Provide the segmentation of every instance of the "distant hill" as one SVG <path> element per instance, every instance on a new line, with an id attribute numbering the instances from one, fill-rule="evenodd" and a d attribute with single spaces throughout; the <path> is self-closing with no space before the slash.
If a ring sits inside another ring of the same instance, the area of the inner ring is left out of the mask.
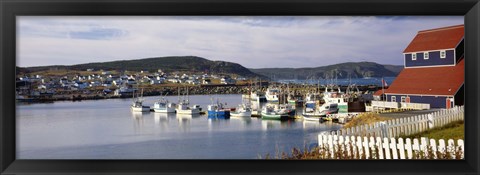
<path id="1" fill-rule="evenodd" d="M 377 77 L 393 77 L 398 75 L 403 68 L 403 66 L 391 65 L 382 65 L 377 63 L 371 62 L 348 62 L 344 63 L 326 66 L 310 68 L 270 68 L 250 69 L 252 72 L 266 76 L 270 78 L 281 79 L 307 79 L 312 78 L 316 79 L 320 78 L 324 79 L 343 78 L 354 78 Z"/>
<path id="2" fill-rule="evenodd" d="M 270 68 L 248 69 L 239 64 L 225 61 L 212 61 L 201 57 L 191 56 L 171 56 L 169 57 L 161 57 L 105 62 L 92 63 L 72 65 L 67 66 L 63 65 L 59 65 L 35 67 L 26 67 L 28 68 L 17 67 L 17 73 L 19 71 L 24 73 L 42 71 L 54 69 L 63 69 L 83 71 L 88 69 L 101 70 L 116 70 L 120 71 L 124 70 L 133 71 L 157 71 L 159 68 L 166 72 L 173 72 L 177 71 L 182 72 L 200 73 L 207 72 L 210 74 L 235 74 L 243 77 L 252 78 L 257 77 L 263 79 L 297 79 L 320 78 L 324 79 L 339 78 L 346 78 L 383 77 L 397 76 L 404 66 L 388 65 L 383 65 L 372 62 L 350 62 L 326 66 L 309 68 Z"/>
<path id="3" fill-rule="evenodd" d="M 68 66 L 58 65 L 53 66 L 31 67 L 25 68 L 28 72 L 45 71 L 43 70 L 58 69 L 81 70 L 91 69 L 100 70 L 110 70 L 147 71 L 156 71 L 161 68 L 165 72 L 172 72 L 176 71 L 201 73 L 206 72 L 216 74 L 234 74 L 249 78 L 252 77 L 257 77 L 266 78 L 261 75 L 256 74 L 239 64 L 225 61 L 212 61 L 204 58 L 193 56 L 171 56 L 169 57 L 161 57 L 130 60 L 104 62 L 81 64 Z"/>

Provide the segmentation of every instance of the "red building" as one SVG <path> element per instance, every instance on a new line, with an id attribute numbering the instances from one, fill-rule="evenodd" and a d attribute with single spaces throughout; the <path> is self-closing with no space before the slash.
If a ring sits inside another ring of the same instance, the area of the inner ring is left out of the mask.
<path id="1" fill-rule="evenodd" d="M 457 25 L 446 27 L 420 31 L 410 43 L 404 51 L 404 68 L 389 87 L 384 90 L 386 101 L 393 102 L 418 103 L 429 103 L 431 108 L 449 108 L 455 105 L 464 105 L 464 66 L 465 62 L 464 55 L 464 25 Z M 375 94 L 381 93 L 381 90 Z"/>

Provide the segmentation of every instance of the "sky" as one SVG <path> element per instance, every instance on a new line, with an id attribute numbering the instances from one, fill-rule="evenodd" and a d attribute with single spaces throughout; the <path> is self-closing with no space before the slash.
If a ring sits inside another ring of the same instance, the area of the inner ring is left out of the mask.
<path id="1" fill-rule="evenodd" d="M 197 56 L 212 60 L 220 60 L 238 63 L 248 68 L 283 68 L 316 67 L 346 62 L 370 61 L 384 64 L 403 65 L 403 51 L 419 30 L 462 24 L 464 20 L 463 16 L 279 16 L 141 16 L 134 17 L 76 16 L 19 16 L 17 20 L 17 66 L 24 67 L 54 65 L 69 65 L 86 63 L 136 59 L 167 56 Z"/>

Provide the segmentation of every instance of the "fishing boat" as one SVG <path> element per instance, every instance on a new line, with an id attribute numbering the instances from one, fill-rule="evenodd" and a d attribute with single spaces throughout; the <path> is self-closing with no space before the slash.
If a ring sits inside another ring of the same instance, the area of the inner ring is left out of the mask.
<path id="1" fill-rule="evenodd" d="M 142 94 L 140 98 L 139 96 L 138 98 L 138 94 L 136 99 L 135 97 L 135 93 L 133 93 L 133 101 L 131 106 L 131 110 L 134 112 L 148 112 L 150 111 L 150 107 L 148 106 L 143 106 L 143 88 L 141 94 Z"/>
<path id="2" fill-rule="evenodd" d="M 270 87 L 268 88 L 267 89 L 265 95 L 267 102 L 279 102 L 279 89 L 275 87 Z"/>
<path id="3" fill-rule="evenodd" d="M 164 98 L 162 98 L 162 99 L 154 103 L 154 107 L 153 108 L 155 112 L 162 113 L 174 113 L 176 110 L 176 104 L 170 102 Z"/>
<path id="4" fill-rule="evenodd" d="M 287 103 L 295 106 L 299 103 L 299 100 L 294 97 L 289 88 L 289 84 L 287 84 L 287 93 L 288 91 L 287 96 Z"/>
<path id="5" fill-rule="evenodd" d="M 257 90 L 255 91 L 250 92 L 250 100 L 253 101 L 266 102 L 267 100 L 265 94 L 266 93 L 259 90 Z"/>
<path id="6" fill-rule="evenodd" d="M 199 108 L 199 105 L 194 105 L 190 107 L 190 104 L 188 100 L 183 100 L 177 105 L 176 112 L 178 114 L 200 114 L 201 110 L 201 108 Z"/>
<path id="7" fill-rule="evenodd" d="M 179 114 L 200 114 L 201 110 L 201 109 L 199 105 L 194 105 L 190 107 L 189 105 L 190 105 L 188 94 L 188 87 L 187 90 L 187 96 L 185 100 L 185 98 L 181 99 L 180 98 L 180 91 L 178 91 L 179 93 L 179 102 L 176 108 L 176 113 Z"/>
<path id="8" fill-rule="evenodd" d="M 235 111 L 230 112 L 231 117 L 232 116 L 239 117 L 251 117 L 252 113 L 252 108 L 248 105 L 250 104 L 241 103 L 243 104 L 241 104 L 237 107 Z"/>
<path id="9" fill-rule="evenodd" d="M 224 105 L 218 101 L 218 98 L 216 103 L 213 103 L 207 106 L 207 111 L 209 119 L 210 118 L 222 118 L 226 119 L 230 118 L 230 109 L 226 108 L 224 108 Z"/>
<path id="10" fill-rule="evenodd" d="M 302 115 L 303 115 L 304 120 L 311 121 L 320 121 L 320 119 L 325 115 L 319 111 L 320 107 L 317 102 L 311 101 L 308 102 L 306 102 L 304 108 Z"/>
<path id="11" fill-rule="evenodd" d="M 293 111 L 289 110 L 287 106 L 280 107 L 282 106 L 278 105 L 274 105 L 271 104 L 264 106 L 261 113 L 262 119 L 273 120 L 285 120 L 289 118 L 291 116 L 292 112 Z"/>

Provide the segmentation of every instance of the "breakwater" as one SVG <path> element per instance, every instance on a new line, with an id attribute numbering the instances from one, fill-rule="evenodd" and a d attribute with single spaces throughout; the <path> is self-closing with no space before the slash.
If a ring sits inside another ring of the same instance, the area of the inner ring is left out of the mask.
<path id="1" fill-rule="evenodd" d="M 189 86 L 151 86 L 139 87 L 139 89 L 143 89 L 143 96 L 169 96 L 186 95 L 188 90 L 188 95 L 199 95 L 222 94 L 248 94 L 253 89 L 255 90 L 266 91 L 267 87 L 268 86 L 258 87 L 247 85 L 194 85 Z M 132 96 L 127 94 L 122 96 L 116 95 L 112 92 L 106 93 L 102 90 L 92 90 L 90 91 L 59 91 L 54 94 L 47 96 L 31 98 L 30 102 L 45 102 L 49 101 L 76 100 L 92 100 L 116 98 L 131 98 Z M 284 85 L 276 86 L 286 94 L 288 90 L 292 95 L 299 96 L 305 95 L 306 92 L 317 91 L 323 92 L 325 88 L 321 86 L 320 87 L 312 85 L 307 86 L 303 85 L 289 85 L 288 87 Z M 354 90 L 358 90 L 362 92 L 373 92 L 382 88 L 374 85 L 366 85 L 364 86 L 357 86 Z M 334 90 L 340 89 L 341 91 L 345 91 L 349 86 L 340 86 L 333 89 Z"/>

